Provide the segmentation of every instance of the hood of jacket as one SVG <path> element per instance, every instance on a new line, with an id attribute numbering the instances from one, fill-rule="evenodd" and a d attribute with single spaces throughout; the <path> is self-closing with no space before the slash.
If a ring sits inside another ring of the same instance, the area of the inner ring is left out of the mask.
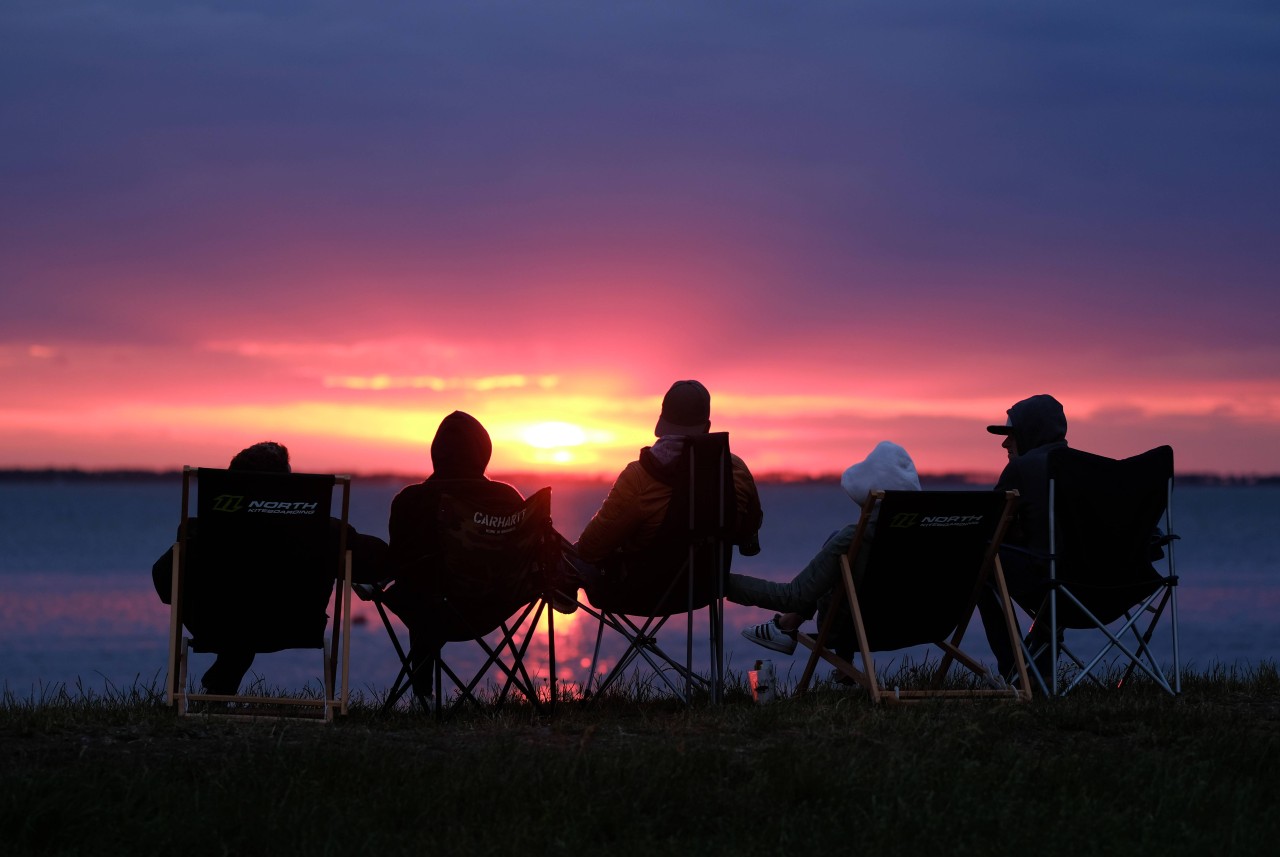
<path id="1" fill-rule="evenodd" d="M 1007 412 L 1019 454 L 1023 454 L 1038 447 L 1065 440 L 1067 429 L 1067 422 L 1062 405 L 1051 395 L 1041 394 L 1016 402 Z"/>
<path id="2" fill-rule="evenodd" d="M 441 479 L 482 478 L 492 455 L 492 443 L 488 433 L 479 421 L 465 412 L 456 411 L 443 418 L 432 442 L 430 451 L 433 467 L 433 476 Z"/>
<path id="3" fill-rule="evenodd" d="M 675 484 L 680 475 L 677 465 L 689 441 L 689 437 L 682 435 L 663 435 L 650 447 L 645 447 L 641 450 L 639 460 L 642 467 L 653 478 L 667 485 Z"/>
<path id="4" fill-rule="evenodd" d="M 864 460 L 849 467 L 842 476 L 841 484 L 846 493 L 860 506 L 864 504 L 869 494 L 875 490 L 922 490 L 915 465 L 906 450 L 898 444 L 888 441 L 881 441 Z"/>

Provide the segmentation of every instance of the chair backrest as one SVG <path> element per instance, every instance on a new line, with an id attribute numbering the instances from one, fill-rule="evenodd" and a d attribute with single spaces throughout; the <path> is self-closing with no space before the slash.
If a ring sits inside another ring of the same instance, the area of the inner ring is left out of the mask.
<path id="1" fill-rule="evenodd" d="M 676 469 L 681 475 L 673 485 L 666 515 L 649 549 L 626 560 L 625 575 L 609 575 L 589 593 L 592 603 L 603 610 L 639 616 L 673 615 L 707 607 L 723 592 L 731 561 L 737 509 L 728 432 L 690 436 Z"/>
<path id="2" fill-rule="evenodd" d="M 994 555 L 993 541 L 1007 502 L 1002 492 L 985 491 L 886 491 L 880 503 L 873 538 L 861 548 L 866 552 L 865 570 L 856 588 L 871 650 L 882 651 L 938 642 L 950 636 L 973 606 L 973 600 L 980 577 L 988 568 Z"/>
<path id="3" fill-rule="evenodd" d="M 1162 578 L 1152 565 L 1152 537 L 1167 512 L 1173 477 L 1173 452 L 1170 446 L 1162 446 L 1129 458 L 1116 460 L 1074 449 L 1055 450 L 1049 457 L 1052 573 L 1104 622 L 1112 621 L 1155 590 Z M 1075 626 L 1069 608 L 1066 616 L 1060 616 L 1060 625 Z"/>
<path id="4" fill-rule="evenodd" d="M 438 525 L 438 551 L 426 590 L 433 629 L 444 640 L 469 640 L 487 634 L 522 607 L 546 591 L 559 553 L 559 540 L 553 528 L 551 514 L 551 489 L 547 486 L 521 503 L 479 503 L 448 495 L 441 497 Z"/>
<path id="5" fill-rule="evenodd" d="M 268 652 L 289 648 L 323 648 L 329 602 L 342 566 L 341 536 L 330 520 L 334 475 L 251 472 L 203 468 L 197 469 L 196 524 L 187 521 L 184 503 L 181 610 L 182 621 L 192 633 L 192 648 L 198 651 L 231 649 Z"/>

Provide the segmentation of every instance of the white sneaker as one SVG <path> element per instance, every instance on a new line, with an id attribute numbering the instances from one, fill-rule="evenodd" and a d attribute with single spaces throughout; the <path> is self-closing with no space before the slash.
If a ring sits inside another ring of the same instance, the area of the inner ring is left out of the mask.
<path id="1" fill-rule="evenodd" d="M 772 620 L 744 628 L 741 633 L 743 637 L 763 647 L 789 655 L 795 651 L 796 643 L 794 632 L 786 632 L 777 625 L 777 615 Z"/>

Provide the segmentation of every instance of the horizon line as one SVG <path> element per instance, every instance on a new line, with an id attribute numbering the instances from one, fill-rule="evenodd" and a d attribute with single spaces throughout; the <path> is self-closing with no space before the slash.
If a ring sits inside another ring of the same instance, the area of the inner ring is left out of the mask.
<path id="1" fill-rule="evenodd" d="M 161 480 L 180 477 L 183 471 L 179 468 L 156 469 L 150 468 L 14 467 L 0 467 L 0 481 L 43 480 L 62 478 L 71 480 L 94 481 Z M 545 470 L 512 470 L 487 473 L 489 479 L 506 482 L 544 481 L 580 484 L 611 484 L 617 476 L 604 473 L 575 473 Z M 1280 473 L 1268 474 L 1223 473 L 1208 471 L 1175 472 L 1175 479 L 1196 484 L 1280 484 Z M 774 485 L 783 484 L 839 484 L 842 473 L 837 471 L 816 473 L 796 471 L 765 471 L 753 475 L 757 483 Z M 919 474 L 922 482 L 981 485 L 995 485 L 1000 471 L 938 471 Z M 356 480 L 379 482 L 396 481 L 407 485 L 422 482 L 427 476 L 393 471 L 377 471 L 365 472 L 338 469 L 331 472 Z"/>

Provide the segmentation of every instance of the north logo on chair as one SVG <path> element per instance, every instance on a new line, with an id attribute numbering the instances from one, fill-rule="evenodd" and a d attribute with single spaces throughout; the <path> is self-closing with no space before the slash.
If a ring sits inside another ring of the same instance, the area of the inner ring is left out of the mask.
<path id="1" fill-rule="evenodd" d="M 234 513 L 240 511 L 244 506 L 244 499 L 243 495 L 220 495 L 213 500 L 211 505 L 212 511 L 223 513 Z"/>

